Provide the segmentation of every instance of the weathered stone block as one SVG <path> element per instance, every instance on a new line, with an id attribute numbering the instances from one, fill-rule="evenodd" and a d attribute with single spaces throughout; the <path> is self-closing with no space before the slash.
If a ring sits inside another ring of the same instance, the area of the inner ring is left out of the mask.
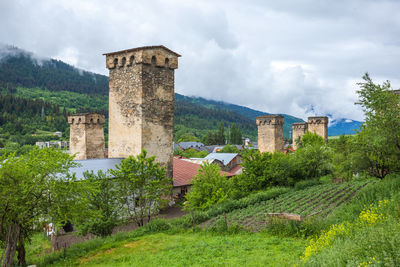
<path id="1" fill-rule="evenodd" d="M 300 138 L 306 133 L 308 128 L 308 124 L 305 122 L 302 122 L 298 123 L 293 123 L 292 126 L 292 145 L 294 149 L 298 149 L 297 148 L 296 140 L 300 137 Z"/>
<path id="2" fill-rule="evenodd" d="M 315 133 L 319 135 L 324 138 L 325 142 L 328 142 L 328 121 L 329 121 L 328 117 L 324 116 L 318 116 L 314 117 L 309 117 L 308 120 L 308 131 L 312 133 Z"/>
<path id="3" fill-rule="evenodd" d="M 256 118 L 256 122 L 258 126 L 258 148 L 260 152 L 272 152 L 279 151 L 283 152 L 283 129 L 284 117 L 279 115 L 263 115 L 265 116 L 260 116 Z"/>
<path id="4" fill-rule="evenodd" d="M 105 143 L 104 140 L 104 131 L 103 127 L 105 120 L 104 115 L 99 114 L 95 113 L 85 113 L 83 114 L 77 114 L 68 116 L 68 122 L 70 125 L 70 155 L 75 155 L 74 159 L 78 160 L 96 158 L 104 158 Z"/>

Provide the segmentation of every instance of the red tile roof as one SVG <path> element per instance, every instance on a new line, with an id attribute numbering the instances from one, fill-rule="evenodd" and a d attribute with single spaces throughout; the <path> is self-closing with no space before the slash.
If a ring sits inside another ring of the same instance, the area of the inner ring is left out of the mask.
<path id="1" fill-rule="evenodd" d="M 182 158 L 178 157 L 174 157 L 173 160 L 173 186 L 176 187 L 188 185 L 191 185 L 193 180 L 194 176 L 198 174 L 198 169 L 199 169 L 201 165 L 184 160 Z M 237 167 L 233 168 L 231 172 L 230 172 L 221 171 L 221 175 L 226 175 L 227 177 L 234 176 L 238 169 Z"/>
<path id="2" fill-rule="evenodd" d="M 201 165 L 186 161 L 178 157 L 174 157 L 173 160 L 173 185 L 174 187 L 187 185 L 191 185 L 192 183 L 193 178 L 198 172 L 198 168 L 199 170 L 200 166 Z"/>

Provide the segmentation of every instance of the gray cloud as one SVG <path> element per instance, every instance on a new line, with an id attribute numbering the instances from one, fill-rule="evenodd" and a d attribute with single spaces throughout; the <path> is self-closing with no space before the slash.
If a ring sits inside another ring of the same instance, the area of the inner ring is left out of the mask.
<path id="1" fill-rule="evenodd" d="M 362 119 L 362 111 L 355 105 L 357 84 L 364 72 L 368 71 L 376 81 L 391 80 L 394 87 L 400 87 L 397 71 L 400 67 L 400 1 L 351 0 L 325 1 L 309 0 L 253 1 L 249 2 L 226 0 L 215 1 L 171 0 L 138 1 L 108 0 L 97 1 L 59 0 L 16 0 L 0 2 L 0 30 L 1 42 L 17 46 L 43 56 L 61 59 L 80 68 L 99 73 L 107 74 L 102 53 L 144 45 L 162 44 L 181 54 L 180 65 L 176 73 L 176 91 L 182 94 L 200 96 L 247 106 L 268 112 L 285 113 L 304 118 L 309 115 L 330 114 L 335 118 Z"/>

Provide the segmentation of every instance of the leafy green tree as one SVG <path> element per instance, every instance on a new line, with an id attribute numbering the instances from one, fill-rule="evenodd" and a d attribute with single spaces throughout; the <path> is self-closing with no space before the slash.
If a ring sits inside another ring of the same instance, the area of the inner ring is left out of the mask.
<path id="1" fill-rule="evenodd" d="M 89 232 L 98 236 L 106 236 L 111 235 L 114 228 L 118 225 L 121 206 L 118 195 L 119 189 L 115 180 L 111 178 L 109 174 L 105 173 L 100 170 L 96 175 L 93 171 L 84 173 L 85 182 L 90 184 L 94 189 L 89 196 L 89 205 L 88 209 L 92 211 L 94 216 L 86 219 L 82 224 L 82 232 L 85 233 Z"/>
<path id="2" fill-rule="evenodd" d="M 217 144 L 225 144 L 226 142 L 225 132 L 224 127 L 224 125 L 221 121 L 219 124 L 217 135 L 217 140 L 215 140 L 219 143 Z"/>
<path id="3" fill-rule="evenodd" d="M 186 133 L 184 134 L 183 134 L 179 137 L 178 142 L 178 143 L 185 142 L 192 142 L 190 141 L 197 142 L 201 142 L 199 141 L 201 140 L 192 134 Z"/>
<path id="4" fill-rule="evenodd" d="M 66 221 L 71 221 L 81 217 L 82 213 L 86 211 L 87 195 L 91 189 L 81 184 L 68 174 L 68 169 L 74 165 L 70 156 L 62 151 L 55 149 L 44 149 L 34 148 L 25 154 L 18 156 L 13 154 L 0 158 L 0 238 L 4 243 L 4 259 L 2 256 L 2 266 L 12 266 L 15 253 L 18 249 L 18 261 L 19 265 L 26 266 L 25 257 L 25 242 L 31 240 L 29 239 L 43 220 L 48 220 L 54 223 L 59 224 Z"/>
<path id="5" fill-rule="evenodd" d="M 193 180 L 193 184 L 190 191 L 186 196 L 187 201 L 186 204 L 186 209 L 190 210 L 199 209 L 205 209 L 215 204 L 220 203 L 229 198 L 231 189 L 230 181 L 223 175 L 221 175 L 221 170 L 219 166 L 215 164 L 204 163 L 200 168 L 197 174 Z"/>
<path id="6" fill-rule="evenodd" d="M 127 219 L 134 222 L 139 226 L 144 226 L 145 220 L 150 221 L 152 215 L 157 213 L 162 206 L 166 204 L 169 194 L 170 196 L 172 185 L 172 179 L 167 177 L 166 176 L 166 169 L 159 164 L 155 162 L 155 156 L 147 157 L 147 152 L 142 149 L 142 153 L 136 157 L 130 156 L 117 165 L 115 170 L 109 170 L 114 177 L 119 189 L 118 195 L 122 205 L 122 215 Z"/>
<path id="7" fill-rule="evenodd" d="M 236 126 L 235 124 L 232 124 L 230 128 L 230 130 L 229 134 L 230 138 L 229 142 L 230 144 L 234 144 L 238 145 L 242 144 L 242 134 L 240 129 L 240 125 Z"/>
<path id="8" fill-rule="evenodd" d="M 310 145 L 323 146 L 325 143 L 324 139 L 320 136 L 318 134 L 307 131 L 301 138 L 298 138 L 297 143 L 299 147 L 305 147 Z"/>
<path id="9" fill-rule="evenodd" d="M 392 92 L 390 82 L 386 81 L 382 85 L 374 84 L 367 72 L 363 77 L 364 82 L 358 83 L 361 89 L 357 92 L 360 100 L 356 103 L 362 107 L 365 114 L 365 122 L 361 127 L 361 131 L 357 136 L 356 142 L 359 149 L 363 151 L 369 164 L 368 171 L 377 177 L 384 178 L 389 172 L 395 172 L 400 170 L 400 97 Z"/>
<path id="10" fill-rule="evenodd" d="M 325 175 L 332 172 L 331 160 L 332 152 L 329 147 L 324 144 L 320 146 L 319 142 L 314 143 L 302 147 L 296 150 L 294 154 L 293 161 L 293 171 L 292 175 L 296 181 L 310 179 Z"/>

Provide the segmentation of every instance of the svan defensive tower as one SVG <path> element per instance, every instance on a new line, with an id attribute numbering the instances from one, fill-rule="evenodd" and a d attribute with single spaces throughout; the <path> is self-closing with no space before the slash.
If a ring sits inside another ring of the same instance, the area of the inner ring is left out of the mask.
<path id="1" fill-rule="evenodd" d="M 105 121 L 104 115 L 95 113 L 82 113 L 68 116 L 68 122 L 70 125 L 70 155 L 76 154 L 74 158 L 75 160 L 79 160 L 99 158 L 104 158 L 105 143 L 104 140 L 104 130 L 103 126 Z"/>
<path id="2" fill-rule="evenodd" d="M 258 148 L 260 152 L 273 152 L 278 151 L 283 152 L 283 148 L 284 144 L 283 139 L 283 131 L 284 117 L 280 115 L 263 115 L 265 116 L 260 116 L 256 118 L 256 122 L 258 127 Z"/>
<path id="3" fill-rule="evenodd" d="M 178 59 L 180 55 L 163 46 L 147 46 L 104 54 L 106 58 L 106 66 L 109 70 L 109 158 L 125 158 L 131 155 L 135 156 L 141 153 L 141 149 L 146 149 L 149 155 L 155 155 L 157 161 L 167 167 L 169 177 L 172 177 L 173 147 L 174 88 L 174 70 L 178 68 Z"/>

